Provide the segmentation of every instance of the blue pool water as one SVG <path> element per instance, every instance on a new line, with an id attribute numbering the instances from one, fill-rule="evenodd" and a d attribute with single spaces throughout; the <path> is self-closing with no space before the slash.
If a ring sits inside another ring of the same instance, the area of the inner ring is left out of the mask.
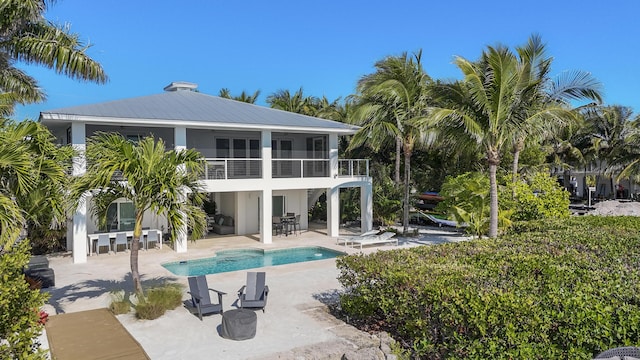
<path id="1" fill-rule="evenodd" d="M 296 248 L 264 251 L 260 249 L 225 250 L 217 252 L 217 256 L 208 258 L 184 261 L 172 262 L 161 265 L 176 275 L 189 276 L 194 276 L 212 274 L 270 266 L 328 259 L 334 258 L 345 254 L 345 253 L 321 247 L 304 247 Z"/>

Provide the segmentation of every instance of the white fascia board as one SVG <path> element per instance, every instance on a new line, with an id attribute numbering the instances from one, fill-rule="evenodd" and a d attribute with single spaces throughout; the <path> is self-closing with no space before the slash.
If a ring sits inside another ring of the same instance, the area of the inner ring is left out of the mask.
<path id="1" fill-rule="evenodd" d="M 41 119 L 45 120 L 57 121 L 82 122 L 93 125 L 114 125 L 131 127 L 135 125 L 146 126 L 174 127 L 178 124 L 182 126 L 190 128 L 213 129 L 252 130 L 266 130 L 288 132 L 330 133 L 335 133 L 345 135 L 354 134 L 360 128 L 351 124 L 354 129 L 327 128 L 291 126 L 279 126 L 231 123 L 213 122 L 191 121 L 164 119 L 119 118 L 112 117 L 87 116 L 50 113 L 41 113 Z"/>

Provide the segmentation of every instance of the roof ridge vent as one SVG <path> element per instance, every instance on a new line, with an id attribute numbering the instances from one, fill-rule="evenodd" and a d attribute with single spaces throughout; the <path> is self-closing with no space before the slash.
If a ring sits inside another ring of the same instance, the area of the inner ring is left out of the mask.
<path id="1" fill-rule="evenodd" d="M 198 85 L 194 83 L 187 82 L 181 81 L 177 81 L 179 82 L 172 82 L 164 88 L 164 91 L 170 92 L 171 91 L 182 91 L 186 90 L 189 91 L 193 91 L 197 89 Z"/>

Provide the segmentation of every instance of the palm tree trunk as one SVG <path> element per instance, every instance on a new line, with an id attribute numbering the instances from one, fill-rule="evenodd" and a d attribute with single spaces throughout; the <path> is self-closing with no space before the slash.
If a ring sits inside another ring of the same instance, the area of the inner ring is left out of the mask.
<path id="1" fill-rule="evenodd" d="M 489 155 L 489 166 L 490 188 L 490 217 L 489 232 L 488 236 L 491 238 L 497 237 L 498 233 L 498 194 L 496 173 L 497 171 L 497 163 L 491 160 L 491 155 Z"/>
<path id="2" fill-rule="evenodd" d="M 401 161 L 402 143 L 400 137 L 396 137 L 396 149 L 395 170 L 395 181 L 396 185 L 401 183 L 400 176 L 400 165 Z"/>
<path id="3" fill-rule="evenodd" d="M 408 232 L 409 214 L 410 192 L 410 160 L 412 152 L 405 148 L 405 165 L 404 188 L 403 225 L 403 234 L 406 234 Z"/>
<path id="4" fill-rule="evenodd" d="M 518 168 L 519 156 L 520 152 L 518 149 L 514 149 L 513 157 L 512 172 L 512 199 L 516 199 L 516 187 L 515 185 L 518 178 Z"/>
<path id="5" fill-rule="evenodd" d="M 512 198 L 516 198 L 516 191 L 515 184 L 518 178 L 519 156 L 524 147 L 524 139 L 518 139 L 514 145 L 513 152 L 512 175 L 512 183 L 514 184 L 512 192 Z"/>
<path id="6" fill-rule="evenodd" d="M 134 227 L 132 242 L 130 248 L 131 253 L 130 256 L 130 262 L 131 272 L 134 290 L 136 296 L 139 300 L 144 297 L 139 270 L 138 261 L 140 239 L 142 234 L 142 221 L 143 217 L 142 212 L 139 212 L 136 208 L 136 219 Z"/>

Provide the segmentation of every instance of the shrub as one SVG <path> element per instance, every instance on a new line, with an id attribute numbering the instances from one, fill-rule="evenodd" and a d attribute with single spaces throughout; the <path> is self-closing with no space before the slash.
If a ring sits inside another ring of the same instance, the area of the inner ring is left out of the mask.
<path id="1" fill-rule="evenodd" d="M 506 186 L 500 195 L 500 207 L 503 209 L 508 209 L 512 210 L 512 214 L 511 219 L 515 221 L 525 221 L 537 219 L 562 218 L 566 218 L 570 216 L 569 207 L 570 202 L 569 193 L 558 184 L 557 180 L 545 173 L 540 172 L 534 174 L 523 181 L 519 181 L 515 183 L 507 182 Z"/>
<path id="2" fill-rule="evenodd" d="M 182 302 L 182 286 L 178 284 L 165 284 L 163 286 L 149 289 L 144 299 L 139 299 L 137 304 L 135 305 L 136 317 L 140 319 L 145 319 L 152 320 L 160 317 L 168 310 L 176 309 Z"/>
<path id="3" fill-rule="evenodd" d="M 40 324 L 40 309 L 48 297 L 48 293 L 43 293 L 38 289 L 31 289 L 22 271 L 28 263 L 30 247 L 29 242 L 25 240 L 10 248 L 5 253 L 0 252 L 0 359 L 46 359 L 45 355 L 39 348 L 39 343 L 36 341 L 42 330 L 42 324 Z"/>
<path id="4" fill-rule="evenodd" d="M 612 347 L 636 344 L 640 341 L 640 256 L 640 219 L 633 217 L 581 217 L 546 222 L 547 228 L 539 226 L 540 221 L 531 224 L 532 231 L 491 239 L 346 256 L 337 259 L 339 280 L 346 290 L 341 299 L 341 309 L 368 329 L 387 331 L 408 348 L 416 358 L 446 359 L 589 359 L 599 352 Z"/>

